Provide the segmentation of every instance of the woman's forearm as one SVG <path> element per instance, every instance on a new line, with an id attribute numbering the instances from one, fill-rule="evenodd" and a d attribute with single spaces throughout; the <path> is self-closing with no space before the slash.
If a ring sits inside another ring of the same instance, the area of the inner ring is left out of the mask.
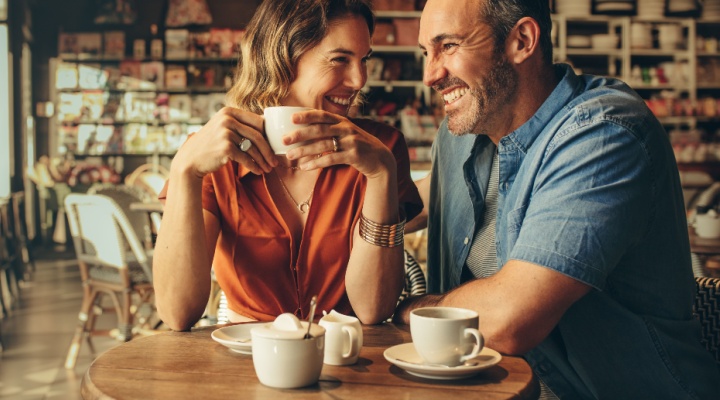
<path id="1" fill-rule="evenodd" d="M 215 243 L 212 239 L 212 234 L 207 235 L 203 214 L 201 194 L 202 180 L 196 176 L 182 171 L 171 171 L 170 183 L 168 187 L 167 201 L 164 207 L 162 224 L 156 243 L 153 262 L 153 272 L 156 303 L 160 319 L 173 330 L 187 330 L 202 316 L 209 296 L 210 282 L 211 256 Z M 217 239 L 217 230 L 214 235 Z"/>
<path id="2" fill-rule="evenodd" d="M 385 247 L 370 244 L 360 237 L 357 225 L 354 231 L 353 245 L 346 275 L 346 288 L 350 302 L 357 316 L 363 323 L 372 324 L 381 322 L 392 315 L 404 282 L 404 261 L 403 246 Z M 400 219 L 396 169 L 393 157 L 392 167 L 386 173 L 368 179 L 362 212 L 365 218 L 377 223 L 386 225 L 398 223 Z"/>

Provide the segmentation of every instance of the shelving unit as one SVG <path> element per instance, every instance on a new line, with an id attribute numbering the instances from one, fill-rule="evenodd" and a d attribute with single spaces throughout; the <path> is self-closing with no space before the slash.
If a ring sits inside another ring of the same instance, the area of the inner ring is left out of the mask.
<path id="1" fill-rule="evenodd" d="M 655 19 L 607 16 L 571 17 L 553 14 L 555 62 L 568 62 L 583 72 L 614 77 L 625 81 L 646 100 L 670 134 L 671 140 L 676 140 L 676 152 L 681 170 L 705 170 L 715 178 L 719 178 L 720 150 L 720 50 L 716 44 L 720 39 L 720 20 L 709 20 L 686 18 L 659 18 Z M 574 48 L 569 45 L 568 37 L 575 35 L 589 36 L 596 34 L 611 34 L 619 37 L 617 48 L 592 48 L 588 40 L 587 47 Z M 679 32 L 678 42 L 673 46 L 662 46 L 660 29 L 667 29 Z M 638 31 L 647 30 L 651 35 L 651 43 L 642 43 L 633 29 Z M 694 155 L 682 150 L 685 145 L 699 148 Z M 715 111 L 703 110 L 703 101 L 714 104 Z M 700 48 L 700 37 L 708 39 L 711 44 L 705 48 Z M 660 78 L 661 69 L 664 77 Z"/>
<path id="2" fill-rule="evenodd" d="M 386 80 L 384 76 L 370 76 L 364 90 L 366 98 L 389 102 L 396 102 L 395 110 L 387 114 L 379 113 L 367 107 L 361 110 L 362 114 L 397 125 L 401 125 L 399 111 L 414 100 L 430 101 L 431 90 L 423 85 L 422 80 L 423 57 L 418 45 L 387 45 L 373 46 L 374 57 L 386 61 L 387 65 L 394 63 L 396 76 Z M 101 91 L 105 97 L 110 95 L 123 98 L 131 95 L 141 97 L 185 95 L 193 97 L 197 95 L 223 95 L 227 90 L 227 85 L 204 86 L 193 86 L 189 82 L 187 87 L 176 88 L 172 87 L 120 87 L 111 85 L 89 88 L 74 87 L 58 89 L 55 81 L 57 68 L 63 63 L 71 63 L 77 65 L 117 66 L 125 60 L 119 56 L 107 58 L 93 52 L 90 56 L 78 57 L 72 59 L 58 58 L 51 60 L 50 73 L 51 96 L 58 112 L 61 107 L 61 97 L 91 91 Z M 57 114 L 50 119 L 49 146 L 52 157 L 69 151 L 63 147 L 63 132 L 66 128 L 92 125 L 118 127 L 123 130 L 139 124 L 155 129 L 179 124 L 202 125 L 207 119 L 167 118 L 78 118 L 71 121 L 64 121 Z M 162 62 L 166 73 L 170 66 L 181 66 L 187 68 L 193 65 L 209 64 L 232 68 L 236 62 L 235 58 L 212 57 L 208 58 L 175 58 L 166 53 L 164 58 L 148 57 L 136 60 L 141 63 Z M 378 20 L 391 21 L 395 19 L 408 20 L 419 20 L 421 13 L 417 11 L 382 11 L 377 13 Z M 418 138 L 408 137 L 408 142 L 411 146 L 429 147 L 433 138 Z M 112 152 L 113 155 L 125 154 L 129 156 L 149 153 L 145 151 L 132 150 L 128 152 Z M 80 157 L 100 155 L 109 156 L 108 152 L 104 151 L 99 154 L 86 154 L 73 149 L 74 155 Z M 156 152 L 172 154 L 173 148 L 159 148 Z"/>
<path id="3" fill-rule="evenodd" d="M 413 165 L 421 169 L 425 168 L 429 160 L 429 150 L 436 132 L 438 120 L 433 114 L 432 100 L 432 90 L 423 84 L 424 57 L 417 43 L 417 32 L 411 32 L 408 27 L 415 23 L 418 27 L 421 11 L 376 11 L 376 17 L 379 24 L 393 24 L 395 34 L 400 44 L 373 44 L 373 58 L 381 60 L 383 67 L 376 71 L 374 76 L 370 70 L 369 79 L 364 90 L 371 107 L 376 107 L 363 113 L 396 126 L 402 130 L 407 140 Z M 400 60 L 402 67 L 388 73 L 388 60 Z M 375 104 L 390 102 L 395 105 L 384 110 Z M 384 41 L 395 42 L 396 37 L 380 38 Z M 402 22 L 413 22 L 402 27 L 397 21 Z"/>
<path id="4" fill-rule="evenodd" d="M 110 157 L 119 156 L 172 155 L 190 132 L 207 121 L 212 114 L 223 105 L 225 94 L 230 84 L 230 75 L 236 62 L 235 58 L 208 57 L 176 58 L 113 59 L 80 57 L 69 59 L 51 59 L 51 97 L 55 100 L 57 112 L 50 122 L 50 148 L 54 155 L 70 153 L 75 157 L 97 156 Z M 174 69 L 182 71 L 178 82 L 173 82 L 168 72 Z M 152 79 L 148 79 L 140 69 L 149 66 Z M 66 82 L 56 81 L 64 78 L 70 77 Z M 130 72 L 123 70 L 123 66 L 131 68 Z M 102 111 L 93 111 L 92 106 Z"/>
<path id="5" fill-rule="evenodd" d="M 720 75 L 708 80 L 708 75 L 695 73 L 720 64 L 720 54 L 717 44 L 720 39 L 720 20 L 681 18 L 644 19 L 633 17 L 599 16 L 573 17 L 555 14 L 552 17 L 555 30 L 554 53 L 556 61 L 568 61 L 583 72 L 616 77 L 628 83 L 644 98 L 652 99 L 670 96 L 696 105 L 709 97 L 720 101 Z M 368 82 L 363 90 L 368 102 L 360 113 L 397 126 L 405 133 L 415 161 L 427 162 L 428 150 L 434 138 L 434 129 L 427 118 L 434 118 L 436 124 L 442 117 L 442 106 L 433 107 L 436 100 L 431 89 L 426 87 L 422 81 L 424 58 L 420 49 L 405 30 L 402 43 L 376 43 L 373 47 L 373 58 L 383 61 L 381 68 L 369 71 Z M 87 119 L 64 123 L 56 117 L 50 123 L 50 149 L 56 156 L 59 151 L 59 128 L 63 126 L 88 124 L 120 126 L 143 123 L 149 127 L 160 128 L 177 124 L 203 124 L 205 120 L 181 118 Z M 649 26 L 678 25 L 682 35 L 682 44 L 675 49 L 641 48 L 633 45 L 633 24 L 645 24 Z M 181 88 L 127 88 L 109 87 L 98 89 L 105 93 L 121 96 L 131 93 L 149 96 L 153 94 L 174 95 L 223 95 L 227 89 L 224 83 L 213 85 L 189 86 Z M 716 115 L 699 115 L 695 110 L 689 114 L 668 113 L 659 115 L 659 119 L 669 130 L 702 128 L 709 132 L 720 131 L 720 109 Z M 211 57 L 187 58 L 143 59 L 139 62 L 161 61 L 166 67 L 175 65 L 186 68 L 195 65 L 212 65 L 232 68 L 237 60 L 233 58 Z M 647 70 L 661 65 L 677 65 L 683 79 L 664 82 L 638 82 L 637 67 Z M 618 36 L 618 46 L 604 48 L 572 47 L 568 38 L 575 36 L 589 37 L 596 34 L 610 34 Z M 421 11 L 376 11 L 378 23 L 397 24 L 400 20 L 407 29 L 407 22 L 421 18 Z M 51 88 L 55 87 L 54 72 L 60 62 L 69 62 L 79 64 L 118 65 L 122 60 L 95 57 L 75 60 L 54 59 L 51 66 Z M 51 97 L 58 107 L 58 98 L 63 94 L 81 92 L 86 89 L 52 89 Z M 697 36 L 715 38 L 715 48 L 711 43 L 705 48 L 697 48 Z M 406 110 L 414 111 L 418 116 L 408 124 Z M 172 155 L 172 149 L 158 151 Z M 422 114 L 427 114 L 424 121 L 419 119 Z M 385 71 L 389 65 L 395 70 Z"/>
<path id="6" fill-rule="evenodd" d="M 417 45 L 407 44 L 401 45 L 373 45 L 373 55 L 399 55 L 414 56 L 418 62 L 420 67 L 420 71 L 422 71 L 423 60 L 422 51 Z M 421 16 L 421 11 L 378 11 L 376 14 L 376 20 L 386 22 L 398 19 L 419 20 Z M 367 86 L 371 87 L 380 86 L 396 86 L 403 87 L 412 86 L 416 87 L 419 93 L 426 89 L 422 83 L 422 75 L 420 75 L 417 80 L 408 81 L 392 80 L 385 81 L 379 80 L 369 80 Z"/>

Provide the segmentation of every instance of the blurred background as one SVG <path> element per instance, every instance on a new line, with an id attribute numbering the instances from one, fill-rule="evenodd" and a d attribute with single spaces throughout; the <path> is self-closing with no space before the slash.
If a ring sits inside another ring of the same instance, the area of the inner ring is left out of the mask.
<path id="1" fill-rule="evenodd" d="M 63 200 L 69 193 L 102 192 L 114 196 L 135 228 L 136 237 L 150 254 L 162 209 L 155 203 L 175 152 L 189 134 L 204 124 L 224 103 L 224 94 L 230 85 L 237 58 L 237 45 L 260 0 L 0 0 L 0 289 L 2 296 L 0 397 L 28 399 L 78 398 L 81 375 L 99 352 L 154 329 L 146 307 L 135 304 L 133 326 L 120 326 L 108 299 L 95 300 L 91 315 L 77 314 L 89 288 L 73 240 Z M 619 78 L 635 89 L 666 128 L 680 169 L 690 225 L 701 215 L 702 234 L 690 227 L 696 274 L 720 276 L 720 216 L 720 79 L 720 0 L 551 0 L 554 61 L 570 63 L 577 71 Z M 375 0 L 377 24 L 362 106 L 352 111 L 353 115 L 380 120 L 401 128 L 408 142 L 414 179 L 423 178 L 430 168 L 430 149 L 443 111 L 442 102 L 422 84 L 423 56 L 416 43 L 423 1 Z M 425 233 L 406 235 L 406 248 L 421 265 L 425 262 Z M 94 318 L 101 337 L 75 342 L 76 328 L 84 318 Z M 221 321 L 221 296 L 211 299 L 204 324 Z"/>

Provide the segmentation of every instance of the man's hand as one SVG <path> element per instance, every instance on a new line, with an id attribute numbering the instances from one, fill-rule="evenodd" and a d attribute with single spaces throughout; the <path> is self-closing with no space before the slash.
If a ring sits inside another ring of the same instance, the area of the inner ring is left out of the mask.
<path id="1" fill-rule="evenodd" d="M 397 307 L 393 319 L 393 323 L 400 324 L 409 324 L 410 314 L 412 310 L 417 308 L 437 306 L 441 305 L 443 295 L 421 295 L 417 296 L 411 296 L 402 301 Z"/>

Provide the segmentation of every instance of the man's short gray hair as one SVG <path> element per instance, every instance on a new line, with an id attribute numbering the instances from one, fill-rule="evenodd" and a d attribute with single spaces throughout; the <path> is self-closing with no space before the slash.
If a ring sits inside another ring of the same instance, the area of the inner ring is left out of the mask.
<path id="1" fill-rule="evenodd" d="M 540 29 L 540 47 L 544 60 L 551 64 L 553 60 L 553 48 L 551 37 L 552 21 L 551 23 L 549 0 L 480 0 L 483 4 L 480 9 L 480 18 L 491 27 L 495 41 L 496 51 L 500 51 L 512 29 L 519 20 L 524 17 L 530 17 L 538 22 Z"/>

